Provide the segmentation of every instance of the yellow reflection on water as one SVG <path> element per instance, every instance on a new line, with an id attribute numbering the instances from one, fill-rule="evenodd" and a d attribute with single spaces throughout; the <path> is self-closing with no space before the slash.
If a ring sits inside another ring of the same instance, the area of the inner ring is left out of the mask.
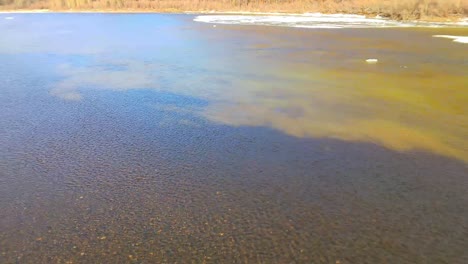
<path id="1" fill-rule="evenodd" d="M 391 73 L 383 71 L 359 71 L 332 69 L 310 69 L 290 68 L 290 72 L 286 74 L 302 79 L 302 83 L 289 85 L 285 84 L 279 85 L 260 83 L 240 83 L 236 85 L 242 90 L 241 96 L 234 96 L 236 92 L 230 93 L 230 97 L 210 106 L 205 112 L 205 116 L 214 121 L 237 126 L 245 125 L 258 126 L 268 126 L 297 137 L 322 137 L 353 141 L 373 142 L 398 151 L 423 150 L 468 161 L 468 93 L 466 76 L 441 73 L 428 69 L 419 71 L 402 69 Z"/>

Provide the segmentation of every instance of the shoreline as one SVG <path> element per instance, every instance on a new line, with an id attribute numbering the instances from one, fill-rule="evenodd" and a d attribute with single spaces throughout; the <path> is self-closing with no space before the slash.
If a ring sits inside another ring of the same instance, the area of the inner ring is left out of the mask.
<path id="1" fill-rule="evenodd" d="M 186 10 L 186 11 L 175 9 L 148 10 L 142 9 L 122 9 L 118 10 L 114 9 L 27 9 L 5 10 L 0 10 L 0 14 L 25 14 L 48 13 L 96 13 L 135 14 L 141 13 L 144 14 L 181 14 L 218 15 L 249 15 L 294 16 L 303 16 L 309 14 L 338 15 L 336 14 L 345 15 L 365 16 L 367 18 L 378 18 L 396 21 L 413 22 L 435 22 L 446 23 L 466 24 L 468 27 L 468 17 L 453 16 L 449 17 L 435 17 L 422 19 L 406 20 L 397 20 L 385 17 L 380 14 L 341 13 L 319 12 L 312 11 L 310 12 L 286 12 L 274 11 L 270 12 L 256 11 L 237 11 L 199 10 Z"/>

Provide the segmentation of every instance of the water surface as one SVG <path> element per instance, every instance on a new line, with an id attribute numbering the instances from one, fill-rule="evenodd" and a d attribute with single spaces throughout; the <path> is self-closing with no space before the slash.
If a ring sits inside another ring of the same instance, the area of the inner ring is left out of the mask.
<path id="1" fill-rule="evenodd" d="M 467 28 L 308 29 L 194 23 L 192 15 L 114 14 L 1 14 L 0 19 L 0 109 L 0 262 L 5 263 L 193 262 L 336 263 L 465 263 L 467 259 L 468 150 L 468 45 L 433 35 L 467 36 Z M 378 64 L 366 64 L 368 58 L 378 58 Z"/>

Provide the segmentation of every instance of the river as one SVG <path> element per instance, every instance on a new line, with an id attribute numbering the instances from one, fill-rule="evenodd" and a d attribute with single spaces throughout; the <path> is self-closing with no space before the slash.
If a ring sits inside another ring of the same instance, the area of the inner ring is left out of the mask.
<path id="1" fill-rule="evenodd" d="M 190 14 L 76 14 L 70 13 L 18 14 L 0 14 L 0 263 L 392 263 L 467 263 L 468 241 L 468 44 L 456 40 L 468 35 L 468 27 L 423 27 L 414 25 L 382 27 L 335 27 L 301 28 L 274 24 L 232 23 L 228 20 L 216 21 Z"/>

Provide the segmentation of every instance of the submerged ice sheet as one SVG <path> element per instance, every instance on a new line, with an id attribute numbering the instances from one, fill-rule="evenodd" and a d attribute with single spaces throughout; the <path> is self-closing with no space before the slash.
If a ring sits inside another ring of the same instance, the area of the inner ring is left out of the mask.
<path id="1" fill-rule="evenodd" d="M 402 22 L 386 19 L 379 16 L 371 19 L 361 15 L 335 14 L 306 13 L 304 14 L 298 14 L 288 15 L 284 14 L 280 15 L 275 14 L 267 15 L 263 14 L 259 15 L 250 14 L 236 15 L 204 15 L 198 16 L 193 20 L 199 22 L 225 24 L 252 25 L 287 26 L 288 27 L 313 28 L 361 28 L 384 27 L 415 27 L 419 26 L 426 27 L 455 26 L 465 26 L 465 24 L 461 22 L 457 23 L 445 23 L 413 22 Z"/>

